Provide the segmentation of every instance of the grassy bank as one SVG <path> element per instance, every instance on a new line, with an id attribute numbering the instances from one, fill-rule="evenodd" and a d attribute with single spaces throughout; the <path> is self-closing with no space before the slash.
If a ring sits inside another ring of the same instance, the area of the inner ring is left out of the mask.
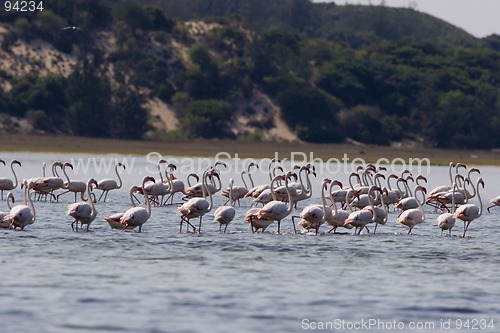
<path id="1" fill-rule="evenodd" d="M 75 137 L 66 136 L 32 135 L 11 135 L 1 134 L 0 139 L 0 151 L 9 152 L 54 152 L 77 153 L 110 153 L 144 155 L 150 152 L 158 152 L 164 155 L 213 157 L 220 152 L 227 152 L 233 156 L 237 153 L 240 158 L 254 158 L 273 157 L 277 152 L 281 158 L 290 158 L 291 152 L 303 152 L 308 156 L 313 153 L 314 158 L 328 159 L 333 158 L 343 159 L 345 153 L 349 159 L 361 158 L 368 162 L 375 162 L 381 158 L 393 159 L 400 158 L 407 160 L 411 158 L 428 158 L 432 164 L 447 164 L 452 160 L 474 165 L 500 165 L 500 152 L 446 150 L 422 148 L 402 148 L 375 146 L 360 146 L 348 144 L 310 144 L 279 142 L 249 142 L 201 140 L 175 141 L 132 141 Z"/>

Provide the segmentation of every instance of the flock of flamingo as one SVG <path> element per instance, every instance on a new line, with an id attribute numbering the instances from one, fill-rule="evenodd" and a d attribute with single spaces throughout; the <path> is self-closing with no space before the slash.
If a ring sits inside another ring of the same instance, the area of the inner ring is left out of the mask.
<path id="1" fill-rule="evenodd" d="M 442 233 L 447 230 L 450 236 L 457 219 L 463 221 L 464 227 L 461 236 L 465 237 L 470 223 L 482 215 L 483 207 L 480 192 L 485 183 L 479 176 L 474 183 L 472 178 L 474 173 L 481 174 L 477 167 L 468 169 L 464 164 L 450 162 L 449 167 L 449 183 L 438 187 L 427 193 L 425 186 L 427 179 L 421 175 L 414 178 L 408 169 L 399 174 L 388 174 L 384 167 L 376 168 L 372 163 L 359 168 L 348 176 L 349 186 L 344 187 L 340 180 L 325 178 L 321 181 L 321 203 L 308 205 L 291 218 L 294 233 L 298 233 L 297 224 L 305 232 L 318 234 L 322 225 L 329 225 L 328 233 L 336 233 L 338 228 L 354 229 L 354 234 L 370 233 L 369 225 L 374 225 L 372 232 L 376 234 L 377 226 L 387 224 L 390 211 L 401 210 L 395 222 L 407 227 L 409 235 L 415 226 L 425 221 L 424 204 L 443 212 L 436 221 Z M 265 231 L 273 222 L 277 222 L 277 232 L 281 234 L 281 222 L 296 211 L 299 202 L 312 197 L 312 176 L 316 176 L 315 167 L 311 164 L 296 166 L 291 170 L 285 171 L 278 160 L 272 160 L 268 169 L 269 183 L 255 186 L 251 175 L 259 166 L 251 162 L 241 175 L 244 186 L 236 186 L 231 178 L 227 188 L 223 188 L 219 170 L 227 165 L 219 161 L 205 170 L 201 176 L 190 174 L 187 179 L 187 185 L 175 176 L 176 166 L 162 159 L 158 163 L 159 179 L 149 176 L 144 177 L 141 184 L 130 187 L 129 196 L 132 207 L 124 212 L 103 217 L 112 229 L 131 230 L 137 228 L 140 233 L 143 226 L 151 217 L 152 206 L 165 206 L 176 205 L 180 218 L 180 234 L 185 224 L 188 231 L 201 233 L 202 219 L 213 209 L 213 196 L 218 192 L 229 200 L 214 211 L 213 218 L 219 223 L 220 231 L 226 233 L 228 226 L 236 216 L 235 204 L 241 205 L 241 201 L 251 199 L 251 204 L 245 215 L 244 221 L 249 223 L 252 233 Z M 96 203 L 107 199 L 109 192 L 123 187 L 119 170 L 127 168 L 121 162 L 115 165 L 117 180 L 111 179 L 96 180 L 92 178 L 86 182 L 70 179 L 65 169 L 73 169 L 72 163 L 55 161 L 52 165 L 52 176 L 45 176 L 45 163 L 43 167 L 43 176 L 23 180 L 19 183 L 24 192 L 24 204 L 12 206 L 16 201 L 12 192 L 7 192 L 6 199 L 9 211 L 0 213 L 0 228 L 22 230 L 36 221 L 35 201 L 58 201 L 63 194 L 73 193 L 75 202 L 68 206 L 66 214 L 73 219 L 72 230 L 82 229 L 86 224 L 86 232 L 97 216 Z M 0 178 L 1 199 L 4 200 L 4 191 L 12 191 L 19 185 L 15 169 L 22 166 L 19 160 L 11 160 L 10 167 L 14 179 Z M 500 205 L 500 195 L 490 201 L 491 205 L 487 210 Z M 182 203 L 174 204 L 174 196 L 178 193 L 183 194 Z M 479 206 L 468 201 L 476 196 Z M 62 171 L 66 179 L 60 178 L 58 170 Z M 250 180 L 251 186 L 247 187 L 245 176 Z M 142 195 L 144 199 L 142 204 L 136 195 Z M 192 223 L 193 219 L 199 219 L 197 226 Z M 98 199 L 94 191 L 101 191 Z M 191 179 L 195 179 L 196 183 L 191 185 Z"/>

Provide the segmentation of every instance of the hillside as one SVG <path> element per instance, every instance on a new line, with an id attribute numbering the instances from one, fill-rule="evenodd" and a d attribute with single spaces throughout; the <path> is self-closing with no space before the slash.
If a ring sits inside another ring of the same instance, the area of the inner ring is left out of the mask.
<path id="1" fill-rule="evenodd" d="M 41 132 L 88 136 L 137 139 L 148 138 L 226 138 L 244 140 L 275 140 L 317 142 L 342 142 L 347 140 L 386 145 L 397 142 L 409 142 L 443 148 L 500 148 L 500 59 L 498 48 L 499 35 L 478 39 L 447 23 L 411 9 L 312 3 L 306 0 L 284 0 L 269 2 L 243 0 L 181 1 L 113 1 L 83 0 L 73 3 L 60 0 L 45 1 L 47 10 L 34 14 L 1 14 L 0 19 L 0 103 L 1 131 Z M 78 30 L 59 30 L 70 25 L 79 26 Z"/>

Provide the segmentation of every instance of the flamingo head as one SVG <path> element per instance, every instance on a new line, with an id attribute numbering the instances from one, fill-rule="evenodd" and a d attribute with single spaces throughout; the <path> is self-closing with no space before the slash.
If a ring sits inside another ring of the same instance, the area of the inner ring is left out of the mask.
<path id="1" fill-rule="evenodd" d="M 6 165 L 5 161 L 0 159 L 0 163 L 3 163 L 1 164 Z"/>
<path id="2" fill-rule="evenodd" d="M 421 175 L 420 175 L 416 177 L 416 181 L 421 180 L 422 180 L 427 183 L 427 178 L 425 176 Z"/>
<path id="3" fill-rule="evenodd" d="M 158 162 L 158 164 L 161 164 L 168 163 L 167 160 L 163 159 L 160 159 Z"/>
<path id="4" fill-rule="evenodd" d="M 215 168 L 219 165 L 221 165 L 225 168 L 227 168 L 227 164 L 225 162 L 221 161 L 216 161 L 215 165 L 214 163 L 214 168 Z"/>
<path id="5" fill-rule="evenodd" d="M 172 171 L 173 171 L 177 170 L 177 166 L 175 164 L 171 163 L 170 163 L 166 166 Z"/>
<path id="6" fill-rule="evenodd" d="M 98 183 L 94 178 L 90 178 L 88 182 L 89 186 L 90 184 L 91 189 L 96 188 L 98 187 Z M 91 186 L 93 185 L 94 187 Z"/>
<path id="7" fill-rule="evenodd" d="M 15 159 L 11 161 L 11 164 L 16 164 L 20 166 L 21 166 L 21 162 L 18 160 Z M 5 162 L 4 163 L 5 165 Z"/>
<path id="8" fill-rule="evenodd" d="M 483 189 L 485 186 L 485 184 L 482 178 L 479 178 L 477 182 L 478 186 L 480 185 L 478 184 L 481 184 Z"/>
<path id="9" fill-rule="evenodd" d="M 255 168 L 259 169 L 259 165 L 253 162 L 252 162 L 248 165 L 247 170 L 247 171 L 249 174 L 252 167 L 257 167 Z"/>
<path id="10" fill-rule="evenodd" d="M 379 166 L 378 170 L 379 172 L 382 171 L 387 171 L 387 168 L 383 166 Z"/>
<path id="11" fill-rule="evenodd" d="M 123 169 L 126 169 L 125 165 L 123 163 L 119 162 L 117 164 L 118 167 L 123 167 Z"/>
<path id="12" fill-rule="evenodd" d="M 336 180 L 331 181 L 331 186 L 333 186 L 338 185 L 341 189 L 343 186 L 342 182 L 339 182 L 341 181 L 335 179 Z"/>
<path id="13" fill-rule="evenodd" d="M 381 174 L 382 173 L 377 173 L 375 176 L 375 178 L 383 178 L 385 180 L 386 179 L 385 175 Z"/>
<path id="14" fill-rule="evenodd" d="M 473 172 L 478 172 L 476 173 L 480 174 L 480 170 L 477 168 L 472 168 L 469 170 L 469 174 Z"/>
<path id="15" fill-rule="evenodd" d="M 73 165 L 69 162 L 65 162 L 63 165 L 63 169 L 65 167 L 69 167 L 73 170 L 74 170 Z"/>
<path id="16" fill-rule="evenodd" d="M 324 178 L 323 180 L 322 178 L 322 183 L 324 188 L 325 188 L 326 191 L 328 184 L 331 184 L 332 181 L 328 178 Z"/>

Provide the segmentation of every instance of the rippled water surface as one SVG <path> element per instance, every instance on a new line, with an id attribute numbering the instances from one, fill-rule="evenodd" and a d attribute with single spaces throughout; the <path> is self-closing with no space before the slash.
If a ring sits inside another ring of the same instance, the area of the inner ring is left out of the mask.
<path id="1" fill-rule="evenodd" d="M 350 330 L 349 324 L 371 319 L 387 322 L 432 322 L 436 326 L 423 331 L 464 332 L 456 327 L 457 320 L 493 320 L 494 332 L 500 330 L 500 241 L 500 207 L 472 222 L 466 238 L 441 236 L 435 222 L 438 215 L 427 206 L 426 222 L 415 227 L 412 235 L 406 235 L 407 228 L 395 223 L 397 213 L 391 213 L 387 225 L 379 227 L 377 233 L 355 236 L 348 234 L 294 235 L 290 217 L 282 222 L 283 234 L 275 234 L 276 224 L 271 225 L 265 234 L 252 234 L 243 217 L 250 204 L 244 200 L 226 234 L 219 234 L 218 224 L 213 221 L 213 211 L 203 218 L 202 234 L 179 234 L 179 216 L 175 207 L 154 207 L 151 219 L 144 225 L 142 233 L 111 230 L 102 217 L 130 208 L 127 189 L 133 184 L 139 184 L 148 164 L 143 157 L 124 173 L 124 188 L 110 193 L 107 203 L 97 203 L 98 216 L 87 232 L 71 232 L 70 217 L 65 216 L 66 207 L 72 202 L 72 196 L 62 196 L 60 203 L 36 202 L 37 221 L 22 231 L 0 230 L 0 306 L 1 332 L 299 332 L 314 328 L 309 323 L 345 321 L 345 327 L 334 331 L 367 331 L 362 327 Z M 71 159 L 73 155 L 23 154 L 3 153 L 0 157 L 6 160 L 18 158 L 24 165 L 16 171 L 20 178 L 41 176 L 41 163 Z M 484 204 L 499 194 L 500 180 L 498 168 L 481 167 L 481 175 L 487 184 L 482 195 Z M 431 167 L 428 189 L 448 182 L 448 167 Z M 326 173 L 313 178 L 314 196 L 298 205 L 300 209 L 311 203 L 320 203 L 319 183 Z M 91 171 L 71 176 L 82 180 L 114 177 L 113 173 L 95 175 Z M 218 193 L 214 198 L 214 206 L 221 206 L 225 200 Z M 8 168 L 1 166 L 0 175 L 12 177 Z M 457 221 L 453 235 L 459 235 L 463 224 Z M 441 322 L 451 320 L 450 330 L 441 329 Z M 256 175 L 257 183 L 265 182 L 267 175 Z M 19 188 L 14 190 L 17 200 L 23 199 Z M 332 175 L 345 182 L 348 175 Z M 226 187 L 230 176 L 224 174 L 222 178 Z M 232 175 L 238 185 L 242 182 L 237 175 Z M 5 210 L 5 202 L 1 202 L 1 210 Z"/>

